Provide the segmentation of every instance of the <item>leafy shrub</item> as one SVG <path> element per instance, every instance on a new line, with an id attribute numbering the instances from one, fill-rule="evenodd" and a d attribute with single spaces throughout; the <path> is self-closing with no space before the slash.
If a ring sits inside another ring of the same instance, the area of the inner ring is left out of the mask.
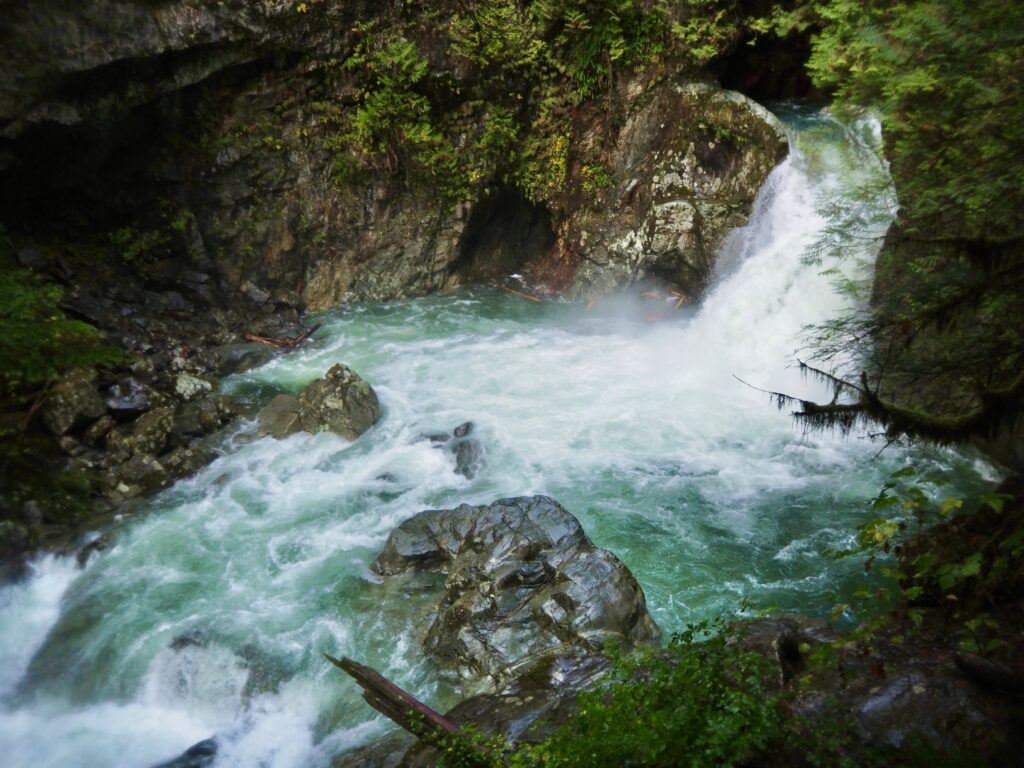
<path id="1" fill-rule="evenodd" d="M 43 282 L 29 270 L 12 267 L 11 245 L 4 232 L 0 229 L 0 358 L 0 391 L 7 395 L 54 380 L 65 370 L 72 367 L 114 364 L 122 359 L 122 353 L 110 347 L 96 328 L 84 322 L 68 318 L 59 307 L 63 291 L 57 286 Z"/>
<path id="2" fill-rule="evenodd" d="M 427 64 L 418 51 L 415 44 L 399 34 L 381 33 L 372 23 L 357 25 L 356 30 L 362 37 L 351 56 L 344 64 L 345 69 L 357 72 L 365 82 L 358 96 L 358 104 L 341 133 L 328 138 L 328 148 L 347 150 L 347 156 L 338 159 L 338 170 L 341 181 L 345 181 L 362 166 L 383 167 L 395 172 L 403 161 L 439 184 L 446 197 L 458 199 L 464 186 L 454 147 L 433 123 L 430 100 L 416 89 L 427 73 Z"/>
<path id="3" fill-rule="evenodd" d="M 782 715 L 779 695 L 764 689 L 767 663 L 762 655 L 738 649 L 720 630 L 707 635 L 707 624 L 693 627 L 672 639 L 666 652 L 645 651 L 616 658 L 610 678 L 600 689 L 580 694 L 577 717 L 541 744 L 521 746 L 512 753 L 502 739 L 449 739 L 443 748 L 442 764 L 451 768 L 485 768 L 502 765 L 524 768 L 620 768 L 624 766 L 726 766 L 743 764 L 778 737 Z"/>

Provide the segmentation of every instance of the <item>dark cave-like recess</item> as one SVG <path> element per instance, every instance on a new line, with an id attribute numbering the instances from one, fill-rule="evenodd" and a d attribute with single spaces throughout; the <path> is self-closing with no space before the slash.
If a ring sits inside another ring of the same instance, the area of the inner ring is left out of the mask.
<path id="1" fill-rule="evenodd" d="M 544 206 L 531 203 L 512 187 L 502 187 L 476 206 L 465 229 L 460 246 L 460 255 L 453 272 L 466 282 L 473 282 L 501 277 L 517 271 L 529 262 L 547 254 L 556 242 L 548 211 Z"/>

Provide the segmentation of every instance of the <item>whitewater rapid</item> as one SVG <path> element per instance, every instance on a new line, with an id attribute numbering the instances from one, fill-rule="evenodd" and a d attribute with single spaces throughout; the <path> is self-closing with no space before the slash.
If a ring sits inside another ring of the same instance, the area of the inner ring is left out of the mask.
<path id="1" fill-rule="evenodd" d="M 41 558 L 27 581 L 0 589 L 0 754 L 8 768 L 152 766 L 213 735 L 220 746 L 215 766 L 319 766 L 387 728 L 322 659 L 321 652 L 358 657 L 442 708 L 459 696 L 422 657 L 417 640 L 431 601 L 395 601 L 367 568 L 391 528 L 419 510 L 532 493 L 550 493 L 578 516 L 594 541 L 618 554 L 642 583 L 653 615 L 666 631 L 742 606 L 825 613 L 859 566 L 832 561 L 828 550 L 845 545 L 887 473 L 907 462 L 936 467 L 970 485 L 986 469 L 952 452 L 895 449 L 874 460 L 878 447 L 861 435 L 805 434 L 742 379 L 762 388 L 827 399 L 824 387 L 803 380 L 791 365 L 803 326 L 835 316 L 848 301 L 832 291 L 825 265 L 807 265 L 800 257 L 827 225 L 818 212 L 821 195 L 840 195 L 841 179 L 874 157 L 858 151 L 849 131 L 822 114 L 795 111 L 788 116 L 794 150 L 761 190 L 749 225 L 731 237 L 706 300 L 659 323 L 646 323 L 637 296 L 609 299 L 595 307 L 549 302 L 539 306 L 493 290 L 352 308 L 323 316 L 324 327 L 309 346 L 226 382 L 227 392 L 261 403 L 278 391 L 296 391 L 341 360 L 372 382 L 385 408 L 381 422 L 353 444 L 329 434 L 257 439 L 250 423 L 225 440 L 220 458 L 194 478 L 177 484 L 115 532 L 115 544 L 81 569 L 68 559 Z M 453 458 L 421 437 L 472 420 L 485 451 L 485 468 L 471 481 L 455 473 Z"/>

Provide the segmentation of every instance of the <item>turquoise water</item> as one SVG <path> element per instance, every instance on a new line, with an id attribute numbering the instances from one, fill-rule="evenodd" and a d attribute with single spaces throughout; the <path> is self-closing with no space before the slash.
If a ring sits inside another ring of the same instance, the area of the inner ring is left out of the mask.
<path id="1" fill-rule="evenodd" d="M 432 603 L 431 593 L 397 595 L 367 570 L 391 528 L 422 509 L 536 493 L 550 494 L 579 517 L 594 542 L 613 551 L 632 569 L 645 590 L 652 614 L 666 633 L 723 612 L 772 608 L 826 614 L 842 590 L 861 577 L 858 562 L 832 560 L 829 550 L 846 546 L 887 474 L 908 463 L 949 473 L 967 491 L 991 476 L 985 464 L 949 451 L 881 447 L 862 435 L 804 434 L 760 393 L 735 380 L 818 399 L 829 395 L 790 367 L 803 325 L 832 317 L 845 306 L 820 266 L 808 266 L 799 257 L 824 228 L 817 202 L 869 162 L 854 139 L 873 132 L 869 123 L 852 132 L 818 113 L 789 111 L 795 151 L 767 183 L 748 226 L 727 244 L 715 284 L 702 304 L 651 324 L 637 296 L 626 295 L 596 304 L 532 303 L 492 289 L 340 310 L 322 317 L 323 327 L 306 347 L 225 383 L 225 390 L 260 404 L 279 391 L 296 391 L 340 360 L 373 384 L 385 408 L 381 422 L 355 443 L 328 434 L 257 440 L 249 423 L 224 442 L 219 459 L 193 479 L 179 483 L 117 529 L 116 543 L 82 570 L 51 557 L 36 563 L 36 578 L 2 592 L 0 748 L 14 766 L 151 766 L 216 733 L 222 744 L 216 766 L 318 766 L 386 728 L 320 654 L 349 655 L 374 666 L 441 708 L 458 698 L 418 649 Z M 485 466 L 472 481 L 455 473 L 453 459 L 420 437 L 470 420 L 485 448 Z"/>

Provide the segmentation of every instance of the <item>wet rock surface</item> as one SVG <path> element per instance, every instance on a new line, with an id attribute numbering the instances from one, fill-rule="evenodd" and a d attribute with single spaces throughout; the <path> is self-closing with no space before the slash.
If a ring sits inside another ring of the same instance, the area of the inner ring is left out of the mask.
<path id="1" fill-rule="evenodd" d="M 281 439 L 301 431 L 312 433 L 328 431 L 350 440 L 354 440 L 369 429 L 380 418 L 381 410 L 378 398 L 370 385 L 347 366 L 336 364 L 323 377 L 309 384 L 298 397 L 283 394 L 275 397 L 258 415 L 259 433 Z"/>
<path id="2" fill-rule="evenodd" d="M 218 751 L 218 745 L 215 739 L 207 739 L 193 745 L 180 756 L 170 761 L 159 764 L 152 768 L 207 768 L 213 764 Z"/>
<path id="3" fill-rule="evenodd" d="M 127 270 L 106 262 L 76 262 L 49 253 L 38 262 L 53 270 L 47 277 L 65 284 L 63 306 L 67 313 L 87 319 L 103 330 L 110 343 L 126 351 L 126 361 L 109 369 L 69 371 L 48 390 L 38 411 L 15 413 L 19 430 L 27 424 L 26 438 L 34 448 L 30 465 L 13 470 L 5 480 L 4 498 L 0 500 L 0 516 L 28 532 L 0 554 L 0 559 L 21 561 L 37 548 L 73 549 L 78 535 L 105 524 L 116 511 L 129 512 L 123 505 L 164 489 L 176 479 L 194 474 L 216 457 L 216 434 L 246 409 L 242 405 L 217 393 L 220 374 L 265 361 L 274 353 L 267 347 L 239 343 L 246 332 L 269 336 L 293 335 L 299 316 L 295 310 L 277 309 L 269 315 L 213 285 L 205 299 L 189 289 L 154 291 L 155 285 L 175 284 L 189 276 L 172 270 L 168 277 L 157 264 L 149 271 Z M 22 521 L 20 511 L 28 505 L 37 512 L 30 521 Z M 4 571 L 22 572 L 18 566 Z"/>
<path id="4" fill-rule="evenodd" d="M 312 433 L 329 431 L 351 440 L 368 430 L 378 419 L 381 413 L 379 401 L 372 387 L 357 374 L 345 365 L 335 364 L 324 376 L 308 385 L 299 397 L 301 422 L 304 430 Z"/>
<path id="5" fill-rule="evenodd" d="M 372 569 L 386 578 L 415 578 L 429 572 L 443 571 L 446 581 L 435 618 L 423 640 L 424 651 L 442 665 L 468 680 L 486 678 L 495 681 L 514 674 L 513 668 L 543 654 L 588 654 L 599 650 L 604 642 L 613 639 L 628 644 L 648 642 L 658 637 L 658 629 L 647 611 L 643 591 L 627 568 L 611 553 L 593 546 L 577 520 L 553 499 L 539 496 L 503 499 L 487 506 L 462 506 L 455 509 L 424 511 L 393 530 Z"/>
<path id="6" fill-rule="evenodd" d="M 788 154 L 788 140 L 783 125 L 763 107 L 740 94 L 705 83 L 665 82 L 652 86 L 638 79 L 623 86 L 621 98 L 627 119 L 617 134 L 607 164 L 612 185 L 582 201 L 580 210 L 570 215 L 559 230 L 560 244 L 533 268 L 536 280 L 570 296 L 597 296 L 645 278 L 657 279 L 695 297 L 706 287 L 719 251 L 728 233 L 747 222 L 755 197 L 772 169 Z M 599 145 L 608 130 L 601 116 L 595 116 L 581 132 L 580 152 Z M 600 216 L 587 215 L 599 209 Z"/>
<path id="7" fill-rule="evenodd" d="M 353 23 L 402 14 L 401 4 L 200 2 L 9 0 L 0 39 L 0 196 L 21 211 L 48 210 L 52 189 L 71 190 L 70 200 L 90 214 L 99 206 L 107 219 L 175 256 L 151 298 L 169 312 L 187 317 L 196 299 L 208 304 L 225 288 L 268 315 L 286 305 L 325 309 L 348 299 L 377 300 L 419 295 L 522 271 L 550 289 L 579 295 L 601 293 L 641 276 L 655 276 L 689 290 L 700 286 L 724 232 L 744 220 L 757 187 L 785 151 L 770 116 L 718 87 L 670 76 L 619 75 L 605 105 L 577 109 L 567 130 L 574 149 L 564 180 L 538 201 L 495 179 L 487 195 L 475 190 L 454 205 L 429 184 L 409 184 L 407 174 L 377 168 L 356 183 L 336 184 L 336 152 L 325 149 L 339 120 L 349 119 L 357 78 L 337 75 L 335 63 L 349 58 L 359 38 Z M 483 85 L 446 55 L 446 40 L 423 34 L 416 40 L 431 70 L 426 82 L 464 82 L 467 95 Z M 24 247 L 22 262 L 44 271 L 60 262 L 40 248 Z M 443 28 L 459 4 L 440 2 L 433 23 Z M 468 101 L 458 106 L 480 124 L 489 118 Z M 595 187 L 587 173 L 597 167 L 608 177 Z"/>

